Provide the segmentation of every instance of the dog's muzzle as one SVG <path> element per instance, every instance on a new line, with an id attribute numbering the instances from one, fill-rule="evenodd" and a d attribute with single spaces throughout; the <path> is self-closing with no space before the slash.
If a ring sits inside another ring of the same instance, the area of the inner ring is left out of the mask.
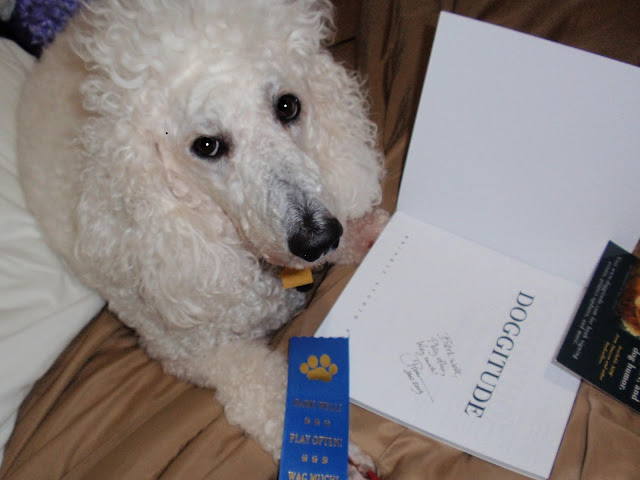
<path id="1" fill-rule="evenodd" d="M 289 249 L 292 254 L 308 262 L 312 262 L 333 251 L 338 248 L 339 242 L 343 232 L 343 228 L 339 221 L 334 217 L 328 214 L 319 217 L 309 214 L 305 214 L 301 220 L 294 233 L 289 236 L 288 243 Z"/>

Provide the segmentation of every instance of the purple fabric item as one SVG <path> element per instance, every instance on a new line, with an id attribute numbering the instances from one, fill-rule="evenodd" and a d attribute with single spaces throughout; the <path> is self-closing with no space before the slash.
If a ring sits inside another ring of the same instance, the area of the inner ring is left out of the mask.
<path id="1" fill-rule="evenodd" d="M 83 2 L 82 0 L 17 0 L 10 18 L 7 22 L 2 22 L 0 33 L 4 36 L 11 38 L 32 54 L 39 56 L 43 47 L 52 42 L 56 35 L 63 30 L 66 24 Z"/>
<path id="2" fill-rule="evenodd" d="M 22 27 L 31 34 L 31 43 L 34 45 L 44 45 L 51 42 L 57 33 L 61 31 L 80 5 L 79 0 L 17 0 L 14 12 L 17 16 Z"/>

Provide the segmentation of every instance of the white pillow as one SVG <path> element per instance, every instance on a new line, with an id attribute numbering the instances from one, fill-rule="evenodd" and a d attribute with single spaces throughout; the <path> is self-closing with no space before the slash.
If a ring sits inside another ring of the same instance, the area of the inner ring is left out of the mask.
<path id="1" fill-rule="evenodd" d="M 27 211 L 17 177 L 15 113 L 22 83 L 35 60 L 10 40 L 0 38 L 0 463 L 3 457 L 5 445 L 13 429 L 18 408 L 36 380 L 41 377 L 71 340 L 104 305 L 104 301 L 96 294 L 78 283 L 65 269 L 62 263 L 47 247 L 33 217 Z"/>

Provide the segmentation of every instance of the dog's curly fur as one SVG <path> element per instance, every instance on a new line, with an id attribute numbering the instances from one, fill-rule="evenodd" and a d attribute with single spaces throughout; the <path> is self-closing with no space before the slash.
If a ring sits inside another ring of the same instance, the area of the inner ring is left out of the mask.
<path id="1" fill-rule="evenodd" d="M 359 262 L 386 220 L 386 213 L 376 209 L 381 196 L 382 157 L 375 147 L 376 135 L 358 79 L 336 63 L 322 46 L 331 33 L 331 4 L 326 0 L 97 0 L 86 5 L 45 54 L 25 86 L 18 113 L 20 174 L 27 201 L 50 243 L 78 277 L 108 300 L 110 308 L 139 333 L 142 344 L 169 372 L 203 386 L 214 387 L 230 421 L 239 424 L 278 459 L 280 454 L 286 382 L 285 359 L 267 348 L 264 335 L 282 325 L 303 305 L 303 293 L 284 289 L 276 274 L 281 266 L 303 268 L 327 262 Z M 278 116 L 279 102 L 294 103 L 299 98 L 299 116 Z"/>

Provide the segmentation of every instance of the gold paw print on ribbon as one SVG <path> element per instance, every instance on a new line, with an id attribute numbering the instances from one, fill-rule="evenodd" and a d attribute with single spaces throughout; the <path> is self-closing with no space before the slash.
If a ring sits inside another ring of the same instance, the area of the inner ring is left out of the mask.
<path id="1" fill-rule="evenodd" d="M 300 368 L 301 373 L 305 374 L 309 380 L 318 380 L 327 382 L 331 381 L 333 376 L 338 372 L 338 366 L 331 362 L 330 356 L 326 354 L 322 354 L 319 360 L 315 355 L 310 355 L 306 362 L 301 363 Z"/>

